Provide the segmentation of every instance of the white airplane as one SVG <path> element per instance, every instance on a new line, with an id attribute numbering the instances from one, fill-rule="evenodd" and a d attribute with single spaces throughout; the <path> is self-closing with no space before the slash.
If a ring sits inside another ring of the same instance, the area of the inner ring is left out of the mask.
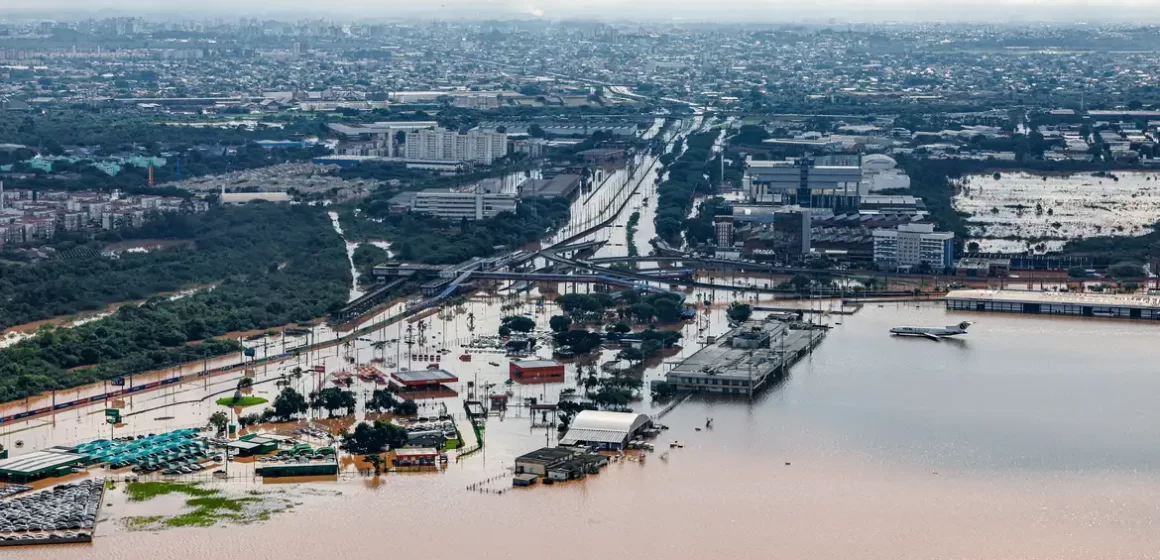
<path id="1" fill-rule="evenodd" d="M 892 328 L 890 332 L 895 335 L 906 336 L 922 336 L 936 341 L 958 335 L 962 335 L 967 333 L 967 329 L 975 323 L 968 321 L 964 321 L 956 325 L 951 325 L 944 327 L 924 327 L 904 326 Z"/>

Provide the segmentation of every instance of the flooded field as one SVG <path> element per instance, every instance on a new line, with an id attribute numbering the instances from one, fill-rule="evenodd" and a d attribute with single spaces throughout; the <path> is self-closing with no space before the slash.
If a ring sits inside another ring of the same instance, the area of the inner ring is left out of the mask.
<path id="1" fill-rule="evenodd" d="M 1117 171 L 1100 177 L 1092 173 L 1079 173 L 1071 175 L 1045 175 L 1026 173 L 1002 173 L 998 180 L 991 175 L 972 175 L 962 178 L 960 192 L 953 200 L 955 210 L 969 213 L 970 241 L 978 242 L 982 252 L 1025 252 L 1029 250 L 1041 253 L 1059 249 L 1067 240 L 1095 236 L 1136 236 L 1148 233 L 1160 214 L 1160 172 Z"/>

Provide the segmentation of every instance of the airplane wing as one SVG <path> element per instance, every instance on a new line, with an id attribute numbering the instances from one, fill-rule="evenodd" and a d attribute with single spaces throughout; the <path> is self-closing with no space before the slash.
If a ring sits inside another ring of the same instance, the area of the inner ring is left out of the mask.
<path id="1" fill-rule="evenodd" d="M 941 337 L 938 336 L 930 333 L 922 333 L 923 335 L 924 336 L 932 340 L 937 341 L 941 341 Z"/>

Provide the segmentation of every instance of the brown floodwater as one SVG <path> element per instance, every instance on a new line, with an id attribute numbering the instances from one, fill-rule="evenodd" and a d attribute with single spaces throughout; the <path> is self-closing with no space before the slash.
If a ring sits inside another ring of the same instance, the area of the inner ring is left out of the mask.
<path id="1" fill-rule="evenodd" d="M 5 558 L 179 559 L 198 557 L 295 558 L 340 554 L 362 556 L 439 554 L 494 558 L 586 558 L 603 547 L 629 558 L 967 558 L 1092 559 L 1152 558 L 1160 554 L 1160 411 L 1153 405 L 1160 383 L 1151 365 L 1160 357 L 1160 328 L 1144 323 L 1014 316 L 952 314 L 935 305 L 871 304 L 854 316 L 830 316 L 834 328 L 825 342 L 784 381 L 752 401 L 692 398 L 662 420 L 672 428 L 659 441 L 681 440 L 686 447 L 647 454 L 644 461 L 619 461 L 584 481 L 512 491 L 504 473 L 515 457 L 552 439 L 518 410 L 488 421 L 485 450 L 441 471 L 387 474 L 376 480 L 348 473 L 338 480 L 274 485 L 232 480 L 225 487 L 287 491 L 299 505 L 264 522 L 237 528 L 131 532 L 117 523 L 118 504 L 106 509 L 93 546 L 5 549 Z M 21 435 L 40 440 L 94 437 L 104 428 L 94 419 L 69 411 L 53 425 L 44 419 Z M 941 342 L 890 337 L 886 329 L 902 324 L 943 325 L 965 318 L 979 321 L 964 340 Z M 203 422 L 213 405 L 169 404 L 169 412 L 128 417 L 129 430 Z M 506 358 L 477 354 L 472 362 L 459 362 L 454 352 L 442 364 L 463 378 L 500 384 L 506 377 Z M 715 304 L 706 318 L 684 327 L 689 347 L 645 373 L 651 380 L 693 349 L 697 335 L 721 333 L 723 311 Z M 471 338 L 462 313 L 449 320 L 429 317 L 429 338 L 453 342 Z M 464 311 L 476 315 L 476 332 L 493 332 L 504 311 L 494 302 L 468 301 Z M 213 390 L 211 385 L 148 396 L 156 404 Z M 513 387 L 518 396 L 554 395 L 563 385 Z M 395 326 L 369 339 L 396 337 Z M 698 431 L 708 416 L 715 418 L 713 429 Z M 271 394 L 275 388 L 259 384 L 254 394 Z M 338 366 L 341 348 L 325 359 Z M 545 324 L 551 310 L 533 315 Z M 149 512 L 174 506 L 160 501 Z"/>

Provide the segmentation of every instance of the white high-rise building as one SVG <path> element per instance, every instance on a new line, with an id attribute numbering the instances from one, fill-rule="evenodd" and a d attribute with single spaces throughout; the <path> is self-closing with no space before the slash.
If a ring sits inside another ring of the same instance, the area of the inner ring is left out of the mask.
<path id="1" fill-rule="evenodd" d="M 461 135 L 454 130 L 435 129 L 433 130 L 422 130 L 406 133 L 404 154 L 407 160 L 470 162 L 484 164 L 492 164 L 495 160 L 507 155 L 507 134 L 480 130 L 473 130 Z"/>
<path id="2" fill-rule="evenodd" d="M 889 268 L 916 267 L 924 263 L 928 264 L 934 272 L 952 268 L 954 261 L 954 232 L 936 232 L 934 224 L 904 224 L 898 226 L 897 230 L 889 229 L 877 229 L 873 231 L 874 263 Z"/>

